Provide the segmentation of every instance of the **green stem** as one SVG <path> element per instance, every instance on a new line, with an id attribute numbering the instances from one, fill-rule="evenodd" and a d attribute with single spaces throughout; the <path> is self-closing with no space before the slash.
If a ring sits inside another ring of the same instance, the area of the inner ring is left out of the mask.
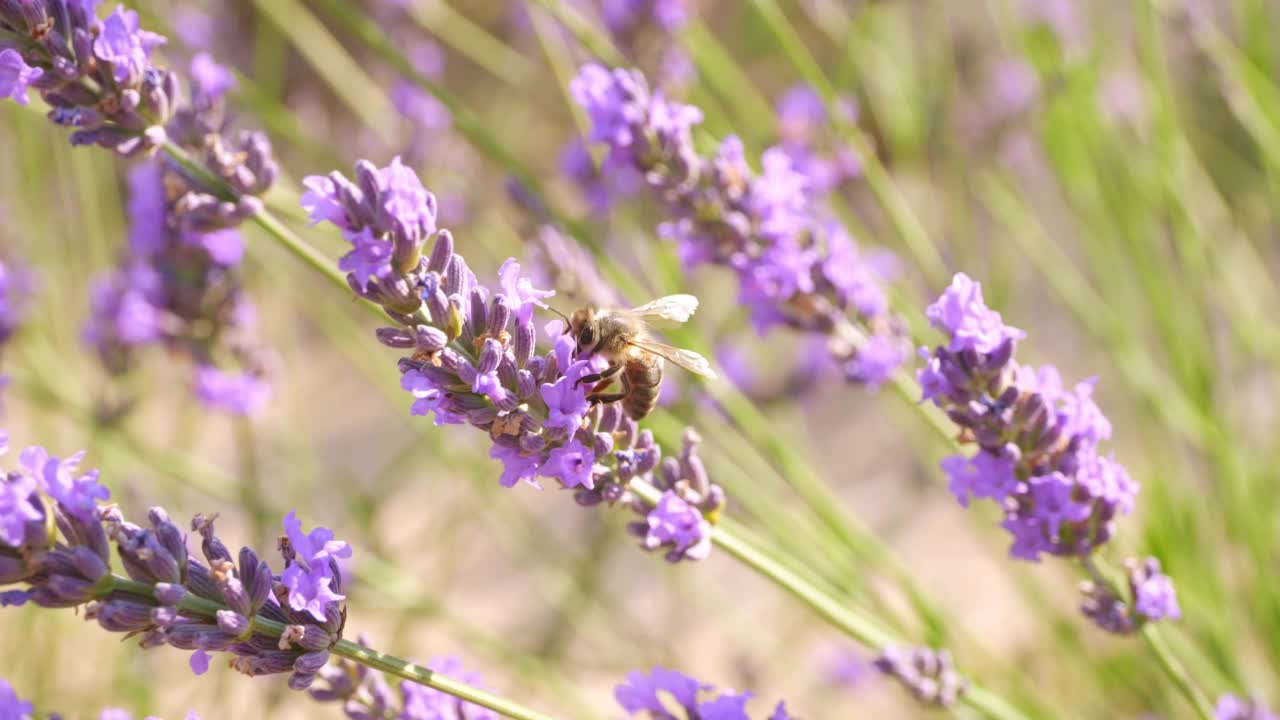
<path id="1" fill-rule="evenodd" d="M 1143 627 L 1141 632 L 1144 640 L 1155 656 L 1166 674 L 1203 720 L 1215 720 L 1214 709 L 1209 699 L 1195 683 L 1185 667 L 1172 651 L 1163 635 L 1159 623 L 1148 622 Z"/>
<path id="2" fill-rule="evenodd" d="M 799 575 L 775 560 L 741 536 L 726 522 L 713 527 L 712 541 L 746 566 L 767 578 L 808 606 L 830 624 L 864 646 L 879 650 L 889 646 L 902 644 L 872 620 L 838 602 Z M 1026 720 L 1026 716 L 993 693 L 971 685 L 961 697 L 961 702 L 988 717 L 998 720 Z M 652 506 L 661 497 L 657 488 L 639 479 L 632 479 L 630 489 Z"/>
<path id="3" fill-rule="evenodd" d="M 465 701 L 495 711 L 515 720 L 551 720 L 551 716 L 526 708 L 505 698 L 439 674 L 413 663 L 346 640 L 339 640 L 329 651 L 334 654 L 388 674 L 441 691 Z M 219 610 L 225 609 L 222 604 L 189 593 L 176 605 L 183 613 L 213 619 Z M 112 574 L 102 595 L 116 591 L 149 598 L 155 598 L 154 586 Z M 286 624 L 256 615 L 252 622 L 253 631 L 273 637 L 280 637 L 286 629 Z"/>

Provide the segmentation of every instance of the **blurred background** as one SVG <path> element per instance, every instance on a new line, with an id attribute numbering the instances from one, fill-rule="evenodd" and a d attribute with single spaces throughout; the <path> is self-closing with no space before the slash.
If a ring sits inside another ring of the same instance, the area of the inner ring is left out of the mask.
<path id="1" fill-rule="evenodd" d="M 648 424 L 673 447 L 687 423 L 700 428 L 706 465 L 731 496 L 731 515 L 804 564 L 851 603 L 872 608 L 916 642 L 951 648 L 966 672 L 1039 718 L 1191 717 L 1139 639 L 1106 636 L 1077 614 L 1079 567 L 1011 561 L 993 508 L 959 509 L 936 465 L 949 448 L 905 393 L 846 385 L 811 340 L 782 330 L 757 338 L 737 304 L 733 278 L 711 266 L 687 275 L 655 230 L 660 210 L 632 177 L 597 174 L 580 141 L 585 122 L 566 96 L 569 78 L 592 56 L 639 66 L 663 92 L 703 108 L 699 147 L 735 131 L 753 159 L 773 143 L 795 143 L 828 177 L 827 201 L 865 246 L 896 257 L 895 307 L 929 344 L 923 309 L 958 270 L 981 280 L 990 305 L 1028 333 L 1019 358 L 1056 364 L 1070 383 L 1096 375 L 1098 400 L 1115 425 L 1114 452 L 1143 485 L 1135 514 L 1121 522 L 1112 555 L 1154 554 L 1177 581 L 1184 619 L 1171 627 L 1171 642 L 1204 687 L 1280 701 L 1280 528 L 1277 517 L 1280 218 L 1280 3 L 1263 0 L 699 0 L 686 0 L 678 22 L 620 2 L 249 0 L 203 3 L 134 1 L 144 25 L 171 38 L 159 53 L 177 69 L 202 50 L 236 71 L 232 126 L 269 132 L 284 173 L 267 200 L 301 229 L 300 178 L 401 155 L 440 198 L 441 220 L 482 279 L 514 255 L 558 289 L 557 308 L 691 291 L 704 302 L 692 327 L 735 386 L 714 398 L 669 372 L 664 403 Z M 223 540 L 271 551 L 289 509 L 352 544 L 349 636 L 364 632 L 379 649 L 424 661 L 455 654 L 491 688 L 562 718 L 620 718 L 611 690 L 631 670 L 663 665 L 721 686 L 756 691 L 756 714 L 783 697 L 801 718 L 914 717 L 929 714 L 867 666 L 870 658 L 785 594 L 717 550 L 707 562 L 670 565 L 635 548 L 623 514 L 579 509 L 564 493 L 502 489 L 480 433 L 410 417 L 392 351 L 374 342 L 370 315 L 252 227 L 243 272 L 272 393 L 260 413 L 246 418 L 208 410 L 193 397 L 191 362 L 158 347 L 139 353 L 130 373 L 108 375 L 82 339 L 94 277 L 110 270 L 125 245 L 128 162 L 69 143 L 33 106 L 0 103 L 0 259 L 31 270 L 30 306 L 18 333 L 3 349 L 3 423 L 17 448 L 33 442 L 63 455 L 82 448 L 130 516 L 162 504 L 177 518 L 217 511 Z M 274 677 L 246 679 L 220 663 L 197 681 L 178 650 L 142 651 L 67 611 L 0 611 L 0 673 L 41 710 L 92 718 L 105 705 L 163 717 L 340 717 Z M 842 137 L 805 87 L 820 78 L 839 93 L 838 113 L 862 130 L 858 143 Z M 338 234 L 316 227 L 304 235 L 334 259 L 345 250 Z M 562 232 L 566 222 L 592 239 L 595 263 Z M 407 66 L 445 90 L 453 111 L 405 73 Z M 547 193 L 546 206 L 527 200 L 530 182 Z"/>

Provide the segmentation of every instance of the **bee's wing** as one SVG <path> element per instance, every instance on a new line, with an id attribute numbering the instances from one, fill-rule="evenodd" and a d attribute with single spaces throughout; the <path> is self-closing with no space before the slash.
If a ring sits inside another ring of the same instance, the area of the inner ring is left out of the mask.
<path id="1" fill-rule="evenodd" d="M 678 294 L 659 298 L 628 311 L 632 315 L 644 317 L 657 317 L 677 324 L 687 322 L 697 309 L 699 302 L 695 296 L 686 294 Z"/>
<path id="2" fill-rule="evenodd" d="M 629 341 L 629 344 L 651 353 L 661 356 L 687 371 L 712 379 L 718 378 L 707 359 L 696 352 L 667 345 L 645 338 Z"/>

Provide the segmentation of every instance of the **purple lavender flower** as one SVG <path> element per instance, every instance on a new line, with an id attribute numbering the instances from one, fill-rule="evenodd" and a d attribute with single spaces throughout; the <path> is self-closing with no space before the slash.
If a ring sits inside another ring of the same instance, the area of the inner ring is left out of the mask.
<path id="1" fill-rule="evenodd" d="M 670 697 L 684 712 L 685 720 L 750 720 L 745 705 L 754 697 L 751 692 L 737 693 L 730 690 L 718 692 L 714 685 L 704 684 L 687 675 L 656 666 L 649 674 L 636 671 L 628 673 L 626 681 L 615 687 L 614 696 L 620 707 L 631 716 L 639 715 L 657 720 L 679 720 L 670 713 L 670 706 L 663 697 Z M 788 720 L 784 702 L 779 702 L 769 720 Z M 699 700 L 700 695 L 707 699 Z"/>
<path id="2" fill-rule="evenodd" d="M 372 280 L 388 276 L 391 271 L 391 265 L 393 246 L 391 242 L 374 235 L 372 230 L 366 227 L 359 232 L 348 235 L 347 239 L 352 243 L 353 249 L 339 260 L 339 269 L 352 274 L 358 284 L 367 288 Z"/>
<path id="3" fill-rule="evenodd" d="M 980 285 L 963 273 L 958 273 L 939 299 L 927 308 L 926 315 L 933 327 L 946 333 L 951 338 L 946 348 L 951 354 L 969 350 L 982 354 L 992 353 L 1004 343 L 1021 340 L 1026 334 L 1019 329 L 1004 325 L 999 313 L 987 308 L 983 299 Z"/>
<path id="4" fill-rule="evenodd" d="M 128 82 L 131 78 L 139 78 L 148 66 L 152 49 L 167 42 L 162 36 L 140 29 L 137 13 L 121 5 L 101 23 L 101 32 L 93 43 L 93 52 L 97 58 L 112 67 L 115 80 L 122 83 Z"/>
<path id="5" fill-rule="evenodd" d="M 326 620 L 325 609 L 329 604 L 343 600 L 345 596 L 335 591 L 336 559 L 351 557 L 352 551 L 347 543 L 335 540 L 332 531 L 319 526 L 308 534 L 302 533 L 301 524 L 293 511 L 283 519 L 289 551 L 293 556 L 280 579 L 288 591 L 289 607 L 298 612 L 308 612 L 319 621 Z"/>
<path id="6" fill-rule="evenodd" d="M 129 248 L 118 269 L 92 286 L 93 313 L 83 335 L 113 376 L 131 368 L 133 351 L 140 345 L 161 341 L 198 359 L 194 385 L 197 398 L 210 407 L 235 414 L 253 414 L 265 403 L 269 388 L 264 376 L 265 363 L 252 337 L 252 307 L 241 288 L 235 270 L 244 256 L 244 240 L 235 227 L 253 209 L 250 202 L 243 208 L 223 202 L 194 185 L 179 168 L 159 159 L 137 165 L 129 175 Z M 224 167 L 246 191 L 264 191 L 276 174 L 268 150 L 251 137 L 245 137 L 241 159 L 227 160 Z M 213 349 L 208 338 L 221 339 L 240 368 L 238 372 L 208 364 Z M 214 141 L 210 157 L 220 156 L 219 141 Z"/>
<path id="7" fill-rule="evenodd" d="M 1017 342 L 1026 334 L 1004 324 L 1000 314 L 986 307 L 979 284 L 959 273 L 945 292 L 926 312 L 933 326 L 945 332 L 947 343 L 932 350 L 920 350 L 927 363 L 918 373 L 923 399 L 932 401 L 963 429 L 961 440 L 978 446 L 971 456 L 956 455 L 942 460 L 951 490 L 963 507 L 971 497 L 992 499 L 1006 508 L 1003 526 L 1014 538 L 1011 555 L 1036 562 L 1043 553 L 1062 556 L 1086 556 L 1112 536 L 1115 516 L 1130 512 L 1138 487 L 1119 463 L 1099 453 L 1098 444 L 1111 436 L 1111 425 L 1092 399 L 1092 380 L 1065 392 L 1058 371 L 1050 365 L 1037 369 L 1018 365 L 1013 359 Z"/>
<path id="8" fill-rule="evenodd" d="M 13 687 L 4 679 L 0 679 L 0 718 L 7 720 L 27 720 L 33 716 L 33 706 L 30 702 L 21 700 L 17 695 Z"/>
<path id="9" fill-rule="evenodd" d="M 688 267 L 710 262 L 733 269 L 739 278 L 739 302 L 749 309 L 753 325 L 761 334 L 781 325 L 829 337 L 829 349 L 850 380 L 875 385 L 891 375 L 895 361 L 900 363 L 909 356 L 904 325 L 890 314 L 875 272 L 865 264 L 847 234 L 822 211 L 814 195 L 823 181 L 812 167 L 801 168 L 796 161 L 805 155 L 783 146 L 767 149 L 761 159 L 762 173 L 753 174 L 738 138 L 727 137 L 713 156 L 700 156 L 693 146 L 690 129 L 702 119 L 699 109 L 675 103 L 650 90 L 640 72 L 585 65 L 569 87 L 576 102 L 583 107 L 592 123 L 589 140 L 608 145 L 608 165 L 627 167 L 638 173 L 666 208 L 667 220 L 659 226 L 659 235 L 675 241 L 681 260 Z M 882 338 L 858 358 L 868 335 Z"/>
<path id="10" fill-rule="evenodd" d="M 32 524 L 42 521 L 44 517 L 37 493 L 37 483 L 35 478 L 28 475 L 11 474 L 0 478 L 0 542 L 11 547 L 20 547 L 26 542 L 28 529 Z"/>
<path id="11" fill-rule="evenodd" d="M 1125 561 L 1128 591 L 1131 603 L 1120 597 L 1110 585 L 1100 579 L 1081 583 L 1082 600 L 1081 612 L 1103 630 L 1116 634 L 1131 634 L 1148 622 L 1179 619 L 1181 615 L 1172 579 L 1162 573 L 1159 561 L 1152 556 L 1141 562 L 1132 558 Z"/>
<path id="12" fill-rule="evenodd" d="M 541 475 L 560 480 L 563 486 L 567 488 L 584 487 L 588 489 L 595 489 L 593 476 L 596 471 L 607 472 L 608 468 L 595 464 L 595 451 L 574 437 L 568 444 L 553 449 L 546 460 L 538 470 Z"/>
<path id="13" fill-rule="evenodd" d="M 66 512 L 84 520 L 91 520 L 95 515 L 98 501 L 109 499 L 110 491 L 98 483 L 99 472 L 95 469 L 77 477 L 76 472 L 84 453 L 79 452 L 64 460 L 50 456 L 44 448 L 34 446 L 24 449 L 19 457 L 19 464 L 28 476 L 34 479 L 47 494 Z"/>
<path id="14" fill-rule="evenodd" d="M 43 73 L 42 69 L 28 66 L 23 59 L 21 54 L 15 50 L 8 48 L 0 50 L 0 97 L 7 97 L 24 106 L 28 104 L 27 88 L 33 82 L 40 78 Z"/>
<path id="15" fill-rule="evenodd" d="M 210 366 L 201 366 L 196 370 L 195 393 L 198 399 L 208 407 L 239 415 L 254 415 L 261 411 L 270 395 L 270 386 L 261 376 L 245 372 L 230 372 Z"/>
<path id="16" fill-rule="evenodd" d="M 650 550 L 670 545 L 669 554 L 677 558 L 704 559 L 711 550 L 711 527 L 700 511 L 673 491 L 667 491 L 661 497 L 658 503 L 647 515 L 647 531 L 643 540 L 644 546 Z"/>
<path id="17" fill-rule="evenodd" d="M 403 708 L 397 720 L 498 720 L 499 716 L 490 710 L 464 701 L 435 689 L 409 682 L 402 682 L 401 687 Z M 454 657 L 442 657 L 426 663 L 429 670 L 474 686 L 480 686 L 479 674 L 464 671 L 461 661 Z"/>
<path id="18" fill-rule="evenodd" d="M 208 52 L 199 52 L 191 58 L 190 73 L 194 91 L 207 100 L 215 100 L 222 97 L 236 86 L 236 79 L 234 74 L 227 68 L 217 63 Z"/>
<path id="19" fill-rule="evenodd" d="M 1259 699 L 1245 700 L 1229 693 L 1221 695 L 1215 706 L 1215 720 L 1280 720 L 1280 716 L 1270 712 Z"/>
<path id="20" fill-rule="evenodd" d="M 391 242 L 393 259 L 385 273 L 364 277 L 351 270 L 347 279 L 353 291 L 382 307 L 398 325 L 377 329 L 376 338 L 386 346 L 412 352 L 399 361 L 402 387 L 415 397 L 410 411 L 416 415 L 434 414 L 437 425 L 466 423 L 484 431 L 493 442 L 489 456 L 502 464 L 498 483 L 507 488 L 524 482 L 539 488 L 538 475 L 558 479 L 580 505 L 621 504 L 647 516 L 649 511 L 629 487 L 639 478 L 683 501 L 685 516 L 664 518 L 647 547 L 667 547 L 669 559 L 700 559 L 709 551 L 709 521 L 726 504 L 723 490 L 711 483 L 696 451 L 696 440 L 688 440 L 680 456 L 659 468 L 662 452 L 653 439 L 615 405 L 593 407 L 586 397 L 592 388 L 578 379 L 603 369 L 603 358 L 575 358 L 575 343 L 556 322 L 545 329 L 556 341 L 551 351 L 539 355 L 533 314 L 554 293 L 538 288 L 513 258 L 502 264 L 496 286 L 483 285 L 458 253 L 451 232 L 436 227 L 435 198 L 408 175 L 390 183 L 372 163 L 360 162 L 355 183 L 338 173 L 306 179 L 309 191 L 302 201 L 314 221 L 331 221 L 348 236 L 367 232 Z M 390 184 L 407 189 L 394 208 L 385 204 Z M 422 250 L 427 240 L 434 240 L 429 252 Z M 702 542 L 691 534 L 702 528 Z"/>
<path id="21" fill-rule="evenodd" d="M 775 109 L 778 117 L 779 133 L 785 141 L 808 143 L 812 140 L 818 129 L 826 120 L 826 110 L 822 99 L 812 87 L 805 83 L 788 88 L 779 99 Z"/>
<path id="22" fill-rule="evenodd" d="M 956 673 L 950 653 L 946 650 L 935 650 L 923 647 L 907 648 L 889 646 L 884 648 L 874 662 L 875 667 L 883 673 L 900 681 L 916 699 L 922 703 L 946 707 L 953 706 L 966 689 L 968 683 Z"/>

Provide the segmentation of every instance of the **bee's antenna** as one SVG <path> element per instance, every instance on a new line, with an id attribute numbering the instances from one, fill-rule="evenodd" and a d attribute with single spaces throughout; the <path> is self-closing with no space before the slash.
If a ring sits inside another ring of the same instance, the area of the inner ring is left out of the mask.
<path id="1" fill-rule="evenodd" d="M 553 307 L 548 306 L 548 309 L 566 321 L 566 330 L 571 321 L 566 315 L 557 309 Z"/>

